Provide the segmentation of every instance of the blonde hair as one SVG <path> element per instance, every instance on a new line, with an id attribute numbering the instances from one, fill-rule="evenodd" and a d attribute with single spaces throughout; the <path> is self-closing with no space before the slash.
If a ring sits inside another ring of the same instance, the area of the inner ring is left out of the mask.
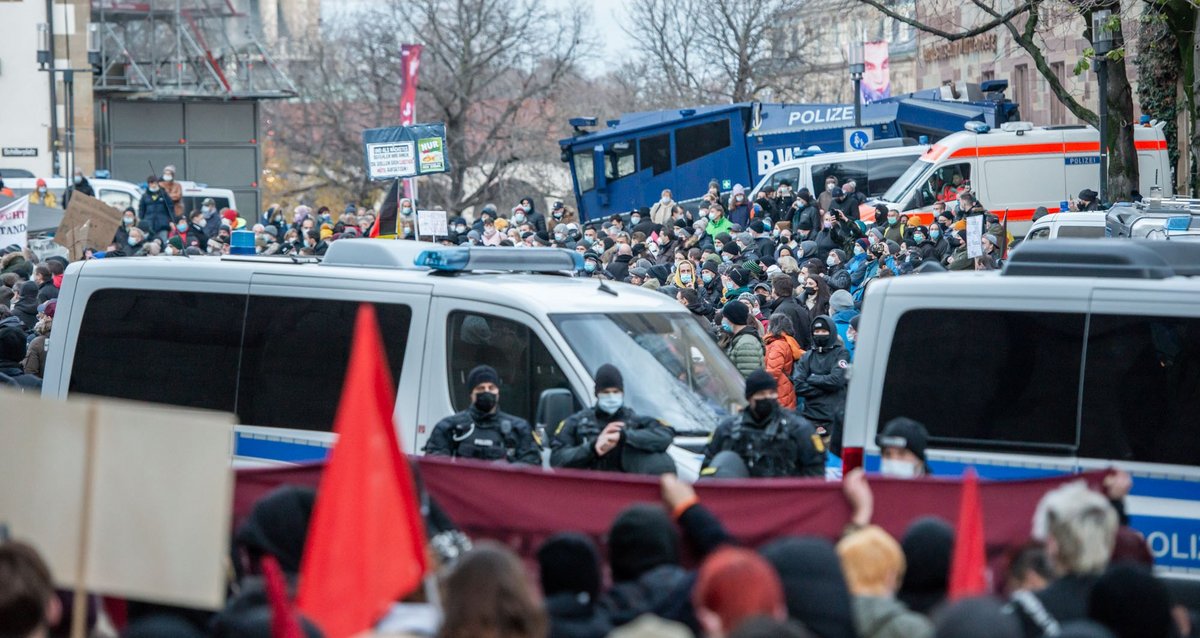
<path id="1" fill-rule="evenodd" d="M 904 555 L 901 547 L 897 541 L 879 526 L 870 525 L 845 537 L 837 544 L 836 548 L 849 589 L 854 595 L 870 595 L 877 594 L 884 590 L 893 590 L 899 586 L 906 568 Z"/>
<path id="2" fill-rule="evenodd" d="M 1043 541 L 1052 538 L 1054 542 L 1053 558 L 1058 568 L 1068 574 L 1097 574 L 1104 571 L 1112 554 L 1119 522 L 1117 513 L 1105 497 L 1089 489 L 1083 480 L 1066 484 L 1047 493 L 1039 503 L 1033 519 L 1033 538 Z"/>

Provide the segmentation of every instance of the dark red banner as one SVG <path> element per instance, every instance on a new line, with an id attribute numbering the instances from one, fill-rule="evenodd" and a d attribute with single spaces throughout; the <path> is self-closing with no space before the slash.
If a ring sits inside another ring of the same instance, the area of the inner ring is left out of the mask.
<path id="1" fill-rule="evenodd" d="M 417 458 L 425 487 L 454 521 L 472 538 L 491 538 L 508 544 L 525 556 L 531 556 L 540 542 L 558 531 L 573 530 L 601 539 L 618 513 L 635 502 L 661 502 L 657 478 L 570 470 L 544 472 L 539 469 L 428 457 Z M 776 538 L 791 535 L 813 535 L 837 540 L 851 514 L 839 483 L 815 479 L 710 480 L 696 485 L 700 499 L 744 545 L 755 547 Z M 1098 489 L 1105 472 L 1093 472 L 1077 476 L 1019 481 L 980 482 L 979 490 L 989 554 L 1028 540 L 1036 504 L 1045 492 L 1071 480 L 1085 479 L 1093 489 Z M 873 476 L 869 478 L 875 499 L 874 522 L 899 538 L 912 521 L 923 516 L 939 516 L 952 524 L 957 520 L 962 481 L 955 479 L 926 479 L 902 480 Z M 235 521 L 241 521 L 256 500 L 281 484 L 317 485 L 322 465 L 312 465 L 238 471 L 235 501 Z"/>
<path id="2" fill-rule="evenodd" d="M 404 44 L 401 48 L 401 76 L 402 82 L 400 104 L 400 125 L 407 126 L 414 124 L 420 60 L 424 45 L 416 44 Z M 407 179 L 403 181 L 404 197 L 411 198 L 415 197 L 413 179 Z"/>

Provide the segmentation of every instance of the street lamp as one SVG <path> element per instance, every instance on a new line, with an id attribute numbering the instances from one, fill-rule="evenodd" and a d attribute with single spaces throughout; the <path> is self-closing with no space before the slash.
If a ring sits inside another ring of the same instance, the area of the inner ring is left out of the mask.
<path id="1" fill-rule="evenodd" d="M 50 36 L 48 23 L 37 23 L 38 39 L 37 62 L 41 68 L 45 68 L 48 64 L 52 64 L 50 48 Z"/>
<path id="2" fill-rule="evenodd" d="M 1111 10 L 1103 9 L 1092 12 L 1092 42 L 1099 87 L 1099 107 L 1098 111 L 1100 150 L 1100 172 L 1099 193 L 1101 202 L 1109 201 L 1107 190 L 1108 143 L 1107 66 L 1107 54 L 1113 50 L 1113 36 L 1107 25 L 1112 15 Z"/>
<path id="3" fill-rule="evenodd" d="M 88 63 L 94 67 L 100 67 L 102 63 L 101 46 L 102 37 L 100 31 L 101 27 L 100 23 L 93 22 L 88 24 L 87 39 Z"/>
<path id="4" fill-rule="evenodd" d="M 861 99 L 861 84 L 865 68 L 865 60 L 864 45 L 861 40 L 856 40 L 850 44 L 849 53 L 849 69 L 851 77 L 854 83 L 854 104 L 855 128 L 861 127 L 861 112 L 862 108 Z"/>

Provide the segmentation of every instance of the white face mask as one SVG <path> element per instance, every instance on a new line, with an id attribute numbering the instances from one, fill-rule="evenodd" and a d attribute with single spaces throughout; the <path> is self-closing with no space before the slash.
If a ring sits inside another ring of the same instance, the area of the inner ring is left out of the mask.
<path id="1" fill-rule="evenodd" d="M 164 174 L 162 177 L 162 181 L 169 182 L 173 181 L 173 175 L 169 174 Z"/>
<path id="2" fill-rule="evenodd" d="M 917 468 L 916 464 L 909 461 L 894 459 L 882 459 L 880 469 L 881 475 L 897 478 L 910 479 L 917 477 Z"/>
<path id="3" fill-rule="evenodd" d="M 612 415 L 619 411 L 623 404 L 623 393 L 617 392 L 611 393 L 603 393 L 597 396 L 597 406 L 601 412 Z"/>

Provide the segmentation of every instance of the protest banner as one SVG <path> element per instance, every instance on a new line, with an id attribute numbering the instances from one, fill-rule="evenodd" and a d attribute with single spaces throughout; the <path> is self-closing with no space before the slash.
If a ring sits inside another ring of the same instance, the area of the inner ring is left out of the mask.
<path id="1" fill-rule="evenodd" d="M 29 196 L 26 195 L 0 208 L 0 248 L 15 244 L 24 249 L 27 245 L 29 214 Z"/>
<path id="2" fill-rule="evenodd" d="M 122 222 L 123 213 L 99 200 L 80 192 L 74 192 L 66 209 L 66 213 L 55 234 L 55 241 L 69 250 L 71 262 L 82 259 L 85 249 L 105 250 L 111 242 Z"/>
<path id="3" fill-rule="evenodd" d="M 508 544 L 524 557 L 532 559 L 539 544 L 554 533 L 570 529 L 593 537 L 602 546 L 612 520 L 625 508 L 638 502 L 661 503 L 658 477 L 557 469 L 549 473 L 539 469 L 459 459 L 422 456 L 418 460 L 424 486 L 451 519 L 472 538 L 491 538 Z M 842 492 L 842 483 L 815 479 L 703 480 L 695 486 L 700 499 L 744 546 L 755 547 L 787 535 L 812 535 L 837 540 L 850 518 L 851 510 Z M 1105 472 L 1090 472 L 1085 474 L 1033 480 L 980 482 L 979 495 L 987 525 L 986 543 L 990 556 L 1028 540 L 1035 507 L 1044 493 L 1066 482 L 1081 479 L 1097 490 Z M 911 522 L 923 516 L 937 516 L 949 521 L 957 520 L 962 480 L 932 478 L 904 480 L 874 475 L 869 478 L 876 504 L 873 522 L 900 539 Z M 256 500 L 282 484 L 317 485 L 323 463 L 283 468 L 238 470 L 234 520 L 244 519 Z"/>
<path id="4" fill-rule="evenodd" d="M 59 401 L 41 400 L 39 396 L 0 389 L 0 401 L 5 407 L 5 418 L 0 421 L 0 464 L 9 480 L 0 481 L 0 520 L 15 538 L 31 543 L 47 561 L 58 587 L 76 591 L 75 601 L 86 605 L 87 592 L 158 603 L 206 609 L 220 609 L 225 599 L 224 559 L 228 554 L 233 477 L 229 464 L 233 416 L 128 402 L 94 399 Z"/>
<path id="5" fill-rule="evenodd" d="M 418 224 L 418 235 L 422 237 L 446 237 L 448 233 L 448 215 L 446 211 L 438 210 L 417 210 Z"/>
<path id="6" fill-rule="evenodd" d="M 984 219 L 984 215 L 975 215 L 966 218 L 966 237 L 967 257 L 973 259 L 983 256 L 982 240 Z"/>
<path id="7" fill-rule="evenodd" d="M 446 139 L 444 123 L 431 123 L 363 130 L 364 153 L 369 179 L 374 181 L 448 172 L 449 162 L 446 156 Z"/>

